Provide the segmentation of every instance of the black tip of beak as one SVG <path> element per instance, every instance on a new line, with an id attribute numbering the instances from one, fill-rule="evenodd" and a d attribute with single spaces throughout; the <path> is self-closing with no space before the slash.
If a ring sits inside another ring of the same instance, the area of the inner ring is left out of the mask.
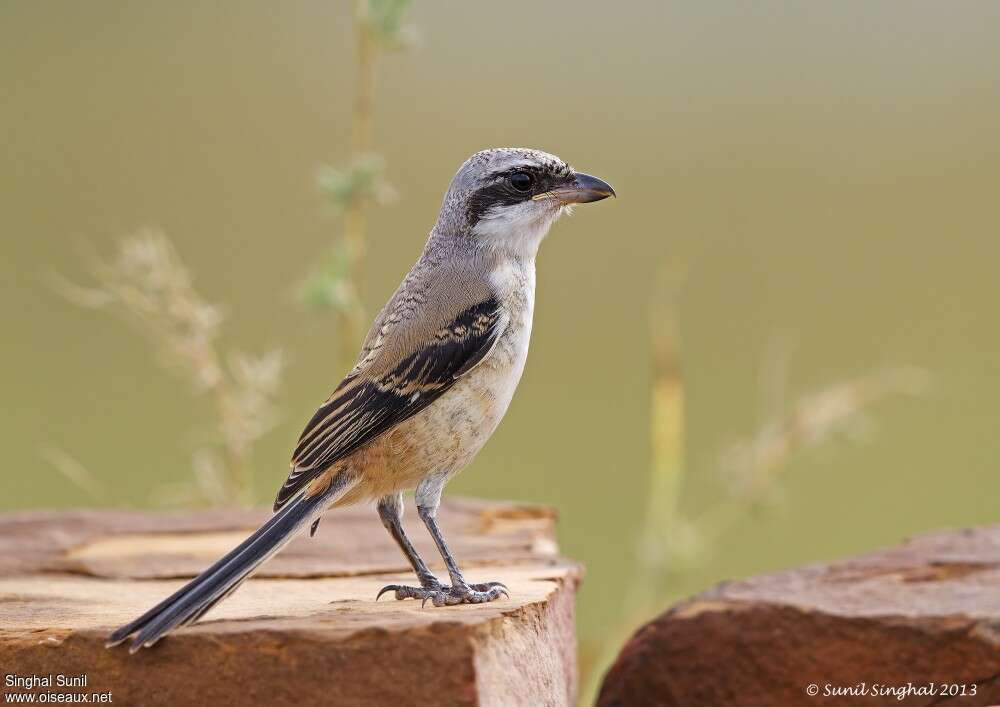
<path id="1" fill-rule="evenodd" d="M 612 186 L 603 180 L 588 174 L 577 172 L 574 177 L 571 189 L 575 192 L 574 203 L 587 203 L 601 200 L 609 197 L 616 197 L 616 193 Z"/>

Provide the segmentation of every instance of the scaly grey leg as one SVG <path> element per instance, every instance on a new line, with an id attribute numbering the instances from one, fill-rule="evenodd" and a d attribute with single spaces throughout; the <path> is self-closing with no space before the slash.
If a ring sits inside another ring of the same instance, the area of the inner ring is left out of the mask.
<path id="1" fill-rule="evenodd" d="M 428 568 L 405 534 L 401 522 L 403 508 L 402 493 L 381 498 L 377 506 L 378 512 L 384 526 L 406 556 L 421 584 L 420 588 L 410 587 L 403 585 L 388 585 L 382 588 L 377 595 L 376 600 L 389 591 L 394 591 L 397 599 L 412 598 L 424 598 L 416 593 L 432 590 L 441 590 L 442 586 L 440 582 Z"/>
<path id="2" fill-rule="evenodd" d="M 450 550 L 436 521 L 436 516 L 443 488 L 448 478 L 448 474 L 436 474 L 427 477 L 416 487 L 415 496 L 418 514 L 434 541 L 446 565 L 452 583 L 450 587 L 444 587 L 423 597 L 423 602 L 431 600 L 435 606 L 450 605 L 465 603 L 482 603 L 492 601 L 502 596 L 509 596 L 507 587 L 499 582 L 489 582 L 471 585 L 466 582 L 456 561 Z"/>
<path id="3" fill-rule="evenodd" d="M 435 519 L 445 476 L 435 476 L 424 480 L 417 488 L 416 495 L 418 513 L 435 542 L 447 568 L 452 582 L 451 586 L 443 585 L 431 574 L 403 533 L 399 521 L 402 506 L 401 497 L 392 497 L 392 502 L 385 503 L 390 520 L 383 514 L 383 521 L 409 559 L 421 583 L 421 587 L 412 587 L 401 585 L 389 585 L 380 591 L 379 596 L 386 591 L 394 591 L 397 599 L 413 598 L 422 600 L 424 604 L 429 600 L 436 606 L 452 605 L 464 603 L 480 603 L 492 601 L 502 596 L 509 596 L 507 587 L 499 582 L 489 582 L 469 585 L 465 580 L 443 537 Z M 395 513 L 395 523 L 391 521 L 394 507 L 398 509 Z M 383 503 L 379 504 L 379 511 L 382 516 Z M 398 527 L 398 537 L 396 532 L 392 526 Z"/>

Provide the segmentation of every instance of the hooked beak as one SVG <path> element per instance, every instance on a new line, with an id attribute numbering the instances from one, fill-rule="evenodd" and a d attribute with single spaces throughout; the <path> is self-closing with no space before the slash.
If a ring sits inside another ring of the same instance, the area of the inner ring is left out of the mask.
<path id="1" fill-rule="evenodd" d="M 616 194 L 612 186 L 599 178 L 584 173 L 576 172 L 569 183 L 533 197 L 535 200 L 547 198 L 555 198 L 564 205 L 573 204 L 595 202 Z"/>

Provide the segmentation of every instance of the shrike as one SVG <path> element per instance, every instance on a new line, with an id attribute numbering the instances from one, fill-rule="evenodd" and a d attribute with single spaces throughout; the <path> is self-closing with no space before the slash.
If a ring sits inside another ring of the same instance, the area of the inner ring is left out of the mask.
<path id="1" fill-rule="evenodd" d="M 552 224 L 570 205 L 597 201 L 616 194 L 607 182 L 577 171 L 552 154 L 528 149 L 504 148 L 481 151 L 465 162 L 454 177 L 421 256 L 379 314 L 364 341 L 358 361 L 305 427 L 293 454 L 289 475 L 277 494 L 272 518 L 240 545 L 170 597 L 109 636 L 109 647 L 133 637 L 131 652 L 148 647 L 175 628 L 192 623 L 237 588 L 257 568 L 307 526 L 314 533 L 321 514 L 330 507 L 375 500 L 381 520 L 412 566 L 420 586 L 388 585 L 377 596 L 392 590 L 397 599 L 415 598 L 436 606 L 493 601 L 508 592 L 501 582 L 468 584 L 437 526 L 436 515 L 444 485 L 476 456 L 504 416 L 522 374 L 528 350 L 534 304 L 536 251 Z M 437 580 L 407 538 L 401 524 L 403 491 L 414 490 L 417 512 L 435 542 L 449 573 L 450 585 Z"/>

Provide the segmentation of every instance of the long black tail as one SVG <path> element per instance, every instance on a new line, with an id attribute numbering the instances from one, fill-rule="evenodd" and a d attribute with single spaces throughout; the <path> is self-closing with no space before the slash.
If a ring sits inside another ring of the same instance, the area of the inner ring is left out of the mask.
<path id="1" fill-rule="evenodd" d="M 107 642 L 107 647 L 115 646 L 136 634 L 130 648 L 131 653 L 152 645 L 173 629 L 194 622 L 213 606 L 230 594 L 267 559 L 279 550 L 331 503 L 334 489 L 311 498 L 301 496 L 287 504 L 261 527 L 237 547 L 179 590 L 135 620 L 112 633 Z"/>

